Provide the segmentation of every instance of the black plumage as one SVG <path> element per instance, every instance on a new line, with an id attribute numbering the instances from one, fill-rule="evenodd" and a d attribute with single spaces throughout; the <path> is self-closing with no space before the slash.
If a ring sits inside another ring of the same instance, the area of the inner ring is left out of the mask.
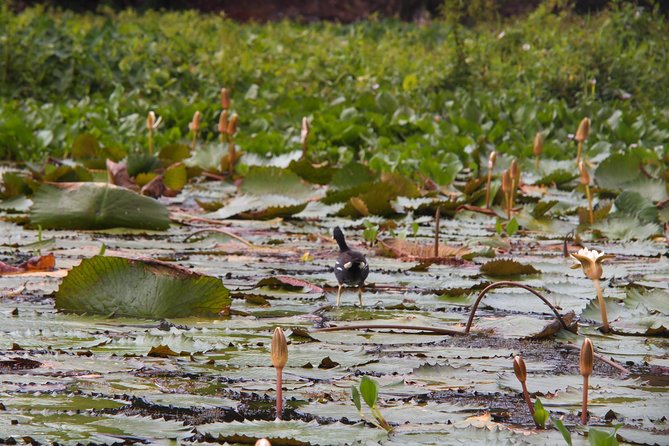
<path id="1" fill-rule="evenodd" d="M 332 233 L 340 249 L 340 253 L 335 263 L 334 272 L 339 285 L 336 305 L 340 306 L 341 293 L 343 285 L 358 286 L 358 295 L 360 304 L 362 307 L 362 291 L 365 280 L 369 273 L 369 267 L 366 257 L 361 252 L 350 249 L 347 244 L 343 233 L 339 227 L 336 227 Z"/>

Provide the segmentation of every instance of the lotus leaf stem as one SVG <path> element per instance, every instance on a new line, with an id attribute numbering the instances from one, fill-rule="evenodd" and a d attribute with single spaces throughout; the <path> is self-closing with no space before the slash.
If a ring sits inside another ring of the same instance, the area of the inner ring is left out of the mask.
<path id="1" fill-rule="evenodd" d="M 457 330 L 425 326 L 417 326 L 394 324 L 361 324 L 359 325 L 349 325 L 330 327 L 316 329 L 315 332 L 326 332 L 350 330 L 377 329 L 389 329 L 412 330 L 422 331 L 436 334 L 457 335 L 464 335 L 468 333 Z"/>
<path id="2" fill-rule="evenodd" d="M 602 355 L 595 352 L 594 357 L 599 360 L 618 370 L 623 373 L 628 375 L 632 372 L 614 361 Z M 567 344 L 563 346 L 570 350 L 580 350 L 580 347 L 571 344 Z"/>
<path id="3" fill-rule="evenodd" d="M 481 291 L 473 306 L 465 329 L 465 333 L 469 333 L 471 328 L 476 311 L 480 302 L 491 289 L 505 287 L 516 287 L 524 289 L 530 292 L 542 300 L 554 313 L 564 329 L 569 329 L 562 317 L 557 310 L 544 296 L 534 289 L 526 285 L 511 281 L 499 281 L 501 282 L 496 282 L 489 285 Z"/>

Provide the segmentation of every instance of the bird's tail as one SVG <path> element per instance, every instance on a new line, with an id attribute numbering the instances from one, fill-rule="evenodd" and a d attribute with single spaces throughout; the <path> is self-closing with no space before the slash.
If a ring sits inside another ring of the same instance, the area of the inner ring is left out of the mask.
<path id="1" fill-rule="evenodd" d="M 343 233 L 339 227 L 338 226 L 333 230 L 333 235 L 340 249 L 340 251 L 345 251 L 349 250 L 349 248 L 345 240 L 344 234 Z"/>

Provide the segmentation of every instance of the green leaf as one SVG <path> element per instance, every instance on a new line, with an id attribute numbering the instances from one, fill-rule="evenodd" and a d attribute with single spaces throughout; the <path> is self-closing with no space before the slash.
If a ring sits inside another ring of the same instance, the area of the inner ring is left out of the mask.
<path id="1" fill-rule="evenodd" d="M 309 186 L 303 183 L 297 174 L 289 170 L 276 167 L 253 166 L 249 171 L 241 187 L 242 192 L 255 196 L 280 195 L 292 198 L 298 200 L 302 200 L 306 201 L 314 196 L 315 191 Z"/>
<path id="2" fill-rule="evenodd" d="M 187 181 L 187 173 L 185 165 L 182 163 L 177 163 L 172 165 L 165 170 L 163 174 L 163 181 L 164 185 L 171 189 L 175 191 L 180 191 L 185 185 Z"/>
<path id="3" fill-rule="evenodd" d="M 549 414 L 544 408 L 539 398 L 535 400 L 534 408 L 535 412 L 533 416 L 535 423 L 540 429 L 544 429 L 549 418 Z"/>
<path id="4" fill-rule="evenodd" d="M 217 278 L 202 275 L 160 261 L 148 261 L 106 256 L 97 256 L 85 260 L 73 268 L 63 280 L 55 296 L 56 309 L 78 313 L 136 317 L 156 319 L 195 316 L 203 316 L 214 317 L 230 304 L 229 292 Z"/>
<path id="5" fill-rule="evenodd" d="M 166 164 L 170 164 L 185 160 L 190 156 L 190 147 L 186 145 L 182 144 L 174 143 L 163 147 L 159 153 L 158 158 Z"/>
<path id="6" fill-rule="evenodd" d="M 352 162 L 342 168 L 333 175 L 330 185 L 333 189 L 341 190 L 353 188 L 374 181 L 375 175 L 368 167 L 358 163 Z"/>
<path id="7" fill-rule="evenodd" d="M 375 406 L 378 398 L 378 384 L 374 380 L 367 376 L 363 376 L 360 383 L 360 392 L 366 404 L 371 408 Z"/>
<path id="8" fill-rule="evenodd" d="M 73 142 L 72 153 L 72 158 L 77 160 L 94 158 L 97 156 L 100 149 L 100 144 L 95 136 L 85 133 L 77 136 Z"/>
<path id="9" fill-rule="evenodd" d="M 29 218 L 33 225 L 40 225 L 44 228 L 65 229 L 102 229 L 120 227 L 142 229 L 167 230 L 170 223 L 166 206 L 150 198 L 142 196 L 127 189 L 102 183 L 62 183 L 58 187 L 43 185 L 34 196 Z"/>
<path id="10" fill-rule="evenodd" d="M 630 152 L 624 154 L 618 153 L 614 153 L 604 160 L 600 164 L 595 171 L 595 179 L 601 188 L 619 190 L 623 184 L 637 179 L 640 173 L 639 166 L 639 159 Z"/>
<path id="11" fill-rule="evenodd" d="M 351 396 L 354 404 L 360 413 L 362 409 L 361 404 L 361 398 L 360 393 L 357 388 L 353 384 L 351 387 Z"/>
<path id="12" fill-rule="evenodd" d="M 508 236 L 512 236 L 518 231 L 519 227 L 519 225 L 515 217 L 514 217 L 507 223 L 506 228 L 506 232 Z"/>
<path id="13" fill-rule="evenodd" d="M 556 169 L 556 170 L 544 176 L 534 184 L 540 185 L 544 185 L 548 186 L 555 185 L 560 185 L 569 182 L 577 177 L 577 174 L 563 169 Z"/>
<path id="14" fill-rule="evenodd" d="M 550 419 L 554 427 L 558 430 L 559 430 L 568 445 L 568 446 L 572 446 L 572 439 L 571 434 L 560 419 L 551 417 Z"/>
<path id="15" fill-rule="evenodd" d="M 616 433 L 622 425 L 621 424 L 614 426 L 614 431 L 607 431 L 591 428 L 588 432 L 588 441 L 591 446 L 618 446 L 618 442 L 616 437 Z"/>

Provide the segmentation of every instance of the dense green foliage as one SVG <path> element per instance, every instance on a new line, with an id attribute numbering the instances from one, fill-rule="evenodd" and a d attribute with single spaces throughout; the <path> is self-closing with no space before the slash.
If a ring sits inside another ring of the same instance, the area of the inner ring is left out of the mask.
<path id="1" fill-rule="evenodd" d="M 18 15 L 0 8 L 0 159 L 28 160 L 71 153 L 73 140 L 84 131 L 97 136 L 104 146 L 129 150 L 146 148 L 145 114 L 153 109 L 164 121 L 155 137 L 157 146 L 187 139 L 187 124 L 196 110 L 203 112 L 203 138 L 213 141 L 219 112 L 219 90 L 224 85 L 232 90 L 233 109 L 241 115 L 237 142 L 245 152 L 284 153 L 298 148 L 301 116 L 312 117 L 311 147 L 315 158 L 344 162 L 352 158 L 367 160 L 374 169 L 414 172 L 418 168 L 434 178 L 458 157 L 464 165 L 474 166 L 491 149 L 516 155 L 531 155 L 532 140 L 537 130 L 546 132 L 545 157 L 571 158 L 575 147 L 568 137 L 583 116 L 591 116 L 594 125 L 588 145 L 592 155 L 607 150 L 622 150 L 633 144 L 652 149 L 669 142 L 669 90 L 658 87 L 669 84 L 669 24 L 664 17 L 651 11 L 621 6 L 594 16 L 556 15 L 543 6 L 527 17 L 504 23 L 483 23 L 467 28 L 436 21 L 425 26 L 391 21 L 367 22 L 353 25 L 280 23 L 261 25 L 235 23 L 222 17 L 184 13 L 132 12 L 79 15 L 30 9 Z"/>

